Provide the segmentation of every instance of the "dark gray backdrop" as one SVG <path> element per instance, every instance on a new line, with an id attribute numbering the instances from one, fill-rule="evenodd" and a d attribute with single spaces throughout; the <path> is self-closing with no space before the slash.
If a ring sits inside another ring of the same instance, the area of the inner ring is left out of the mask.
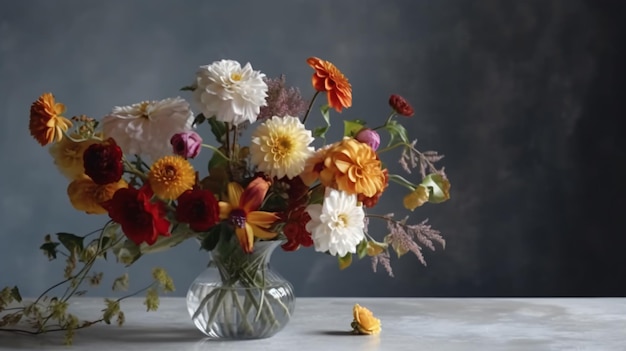
<path id="1" fill-rule="evenodd" d="M 26 0 L 0 3 L 0 251 L 0 286 L 19 284 L 26 295 L 34 295 L 61 278 L 62 262 L 48 262 L 38 249 L 44 234 L 64 231 L 84 233 L 100 226 L 106 218 L 85 215 L 72 210 L 65 195 L 66 181 L 57 173 L 48 154 L 27 134 L 28 106 L 42 92 L 51 91 L 69 107 L 69 116 L 82 113 L 99 118 L 114 106 L 178 95 L 178 88 L 191 82 L 196 67 L 226 57 L 249 63 L 269 76 L 285 73 L 289 82 L 300 87 L 304 96 L 311 96 L 310 71 L 304 60 L 313 55 L 333 61 L 349 78 L 354 87 L 354 106 L 338 117 L 365 119 L 373 123 L 386 117 L 389 93 L 400 93 L 415 106 L 416 116 L 406 123 L 422 148 L 441 150 L 452 184 L 452 201 L 438 206 L 427 205 L 413 213 L 414 222 L 428 217 L 449 241 L 446 250 L 425 253 L 430 266 L 424 268 L 410 255 L 394 261 L 395 279 L 372 271 L 368 260 L 358 262 L 345 271 L 338 271 L 334 259 L 308 250 L 273 255 L 273 265 L 294 283 L 298 296 L 443 296 L 622 295 L 626 294 L 624 246 L 624 143 L 623 139 L 624 63 L 624 4 L 619 1 L 465 1 L 461 0 L 363 1 L 50 1 Z M 135 288 L 148 281 L 150 267 L 161 264 L 174 276 L 180 296 L 206 263 L 207 256 L 190 241 L 168 252 L 147 257 L 128 270 Z M 383 199 L 381 213 L 398 209 L 402 190 L 396 188 Z M 112 262 L 100 267 L 109 279 L 127 270 Z M 108 294 L 109 280 L 93 294 Z"/>

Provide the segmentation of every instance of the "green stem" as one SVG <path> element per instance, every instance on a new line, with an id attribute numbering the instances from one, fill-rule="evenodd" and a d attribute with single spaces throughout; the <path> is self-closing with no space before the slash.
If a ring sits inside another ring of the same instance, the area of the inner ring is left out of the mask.
<path id="1" fill-rule="evenodd" d="M 392 111 L 386 120 L 384 124 L 381 125 L 374 128 L 371 129 L 373 130 L 377 130 L 385 127 L 390 123 L 392 119 L 396 114 L 396 113 L 393 109 Z"/>
<path id="2" fill-rule="evenodd" d="M 227 160 L 230 161 L 230 158 L 220 151 L 219 148 L 217 148 L 211 145 L 207 144 L 202 144 L 202 147 L 205 147 L 217 153 L 222 157 Z"/>
<path id="3" fill-rule="evenodd" d="M 304 117 L 303 118 L 302 122 L 304 125 L 309 115 L 313 104 L 318 95 L 319 95 L 320 91 L 316 91 L 311 100 L 309 104 L 306 112 Z"/>
<path id="4" fill-rule="evenodd" d="M 400 146 L 408 146 L 408 144 L 404 142 L 399 142 L 395 144 L 388 147 L 386 147 L 382 149 L 377 150 L 377 153 L 380 154 L 384 152 L 389 151 Z"/>
<path id="5" fill-rule="evenodd" d="M 392 174 L 393 175 L 389 175 L 389 181 L 392 181 L 407 188 L 412 191 L 414 191 L 417 187 L 417 185 L 398 175 Z"/>

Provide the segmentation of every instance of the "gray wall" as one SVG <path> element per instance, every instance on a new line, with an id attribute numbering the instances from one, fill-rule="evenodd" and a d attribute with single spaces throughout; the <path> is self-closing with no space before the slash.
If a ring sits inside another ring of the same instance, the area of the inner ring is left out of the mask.
<path id="1" fill-rule="evenodd" d="M 62 1 L 24 0 L 0 3 L 0 280 L 0 286 L 18 284 L 26 295 L 34 295 L 61 278 L 63 262 L 48 262 L 38 249 L 44 234 L 62 231 L 84 233 L 97 228 L 107 219 L 74 212 L 66 197 L 66 180 L 58 173 L 46 151 L 30 138 L 27 128 L 29 104 L 42 92 L 51 91 L 69 107 L 69 113 L 100 117 L 114 106 L 178 95 L 178 88 L 191 82 L 196 67 L 225 57 L 248 63 L 272 77 L 285 73 L 289 82 L 301 88 L 304 96 L 311 96 L 310 71 L 304 60 L 313 55 L 333 61 L 350 79 L 354 90 L 354 105 L 339 117 L 365 119 L 372 122 L 385 118 L 389 93 L 405 95 L 417 110 L 408 127 L 423 149 L 436 149 L 447 155 L 444 161 L 453 184 L 451 201 L 438 206 L 424 206 L 413 213 L 415 222 L 427 217 L 447 238 L 447 249 L 426 253 L 427 268 L 408 255 L 394 261 L 395 279 L 382 272 L 373 274 L 368 260 L 358 262 L 345 271 L 338 271 L 335 260 L 310 249 L 293 253 L 277 252 L 272 259 L 275 267 L 294 283 L 298 296 L 376 296 L 623 295 L 626 291 L 623 275 L 626 265 L 622 253 L 624 231 L 623 110 L 624 87 L 623 6 L 617 1 L 465 1 L 461 0 L 365 1 Z M 148 281 L 152 265 L 163 265 L 174 277 L 180 296 L 206 263 L 208 255 L 190 241 L 166 253 L 146 257 L 128 270 L 135 289 Z M 400 209 L 401 189 L 396 188 L 382 199 L 381 213 Z M 127 270 L 112 261 L 100 267 L 110 279 Z M 109 280 L 93 294 L 108 294 Z"/>

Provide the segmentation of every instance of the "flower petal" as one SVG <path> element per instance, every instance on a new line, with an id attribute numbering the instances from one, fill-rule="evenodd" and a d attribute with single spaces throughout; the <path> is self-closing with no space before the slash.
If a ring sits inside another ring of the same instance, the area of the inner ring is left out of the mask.
<path id="1" fill-rule="evenodd" d="M 234 207 L 235 207 L 239 206 L 241 199 L 242 194 L 244 190 L 243 189 L 240 184 L 239 184 L 235 182 L 230 182 L 228 185 L 228 200 L 230 204 Z"/>
<path id="2" fill-rule="evenodd" d="M 226 202 L 220 201 L 218 205 L 219 205 L 219 218 L 222 219 L 227 219 L 229 216 L 232 210 L 232 206 L 231 204 Z"/>
<path id="3" fill-rule="evenodd" d="M 247 224 L 252 228 L 253 234 L 254 236 L 263 239 L 267 240 L 275 238 L 277 235 L 277 233 L 271 232 L 264 229 L 256 225 L 251 225 Z"/>
<path id="4" fill-rule="evenodd" d="M 241 208 L 247 213 L 253 211 L 258 210 L 262 204 L 264 198 L 269 188 L 269 183 L 262 178 L 258 177 L 251 182 L 243 192 L 238 202 L 240 208 Z M 230 203 L 235 204 L 235 201 Z M 230 192 L 230 186 L 229 188 L 229 194 Z"/>
<path id="5" fill-rule="evenodd" d="M 262 227 L 266 227 L 266 228 L 270 226 L 280 218 L 276 214 L 272 212 L 258 211 L 250 211 L 246 216 L 246 222 L 247 222 L 253 225 L 257 225 Z"/>
<path id="6" fill-rule="evenodd" d="M 244 252 L 249 253 L 253 251 L 254 240 L 253 231 L 252 227 L 248 223 L 242 228 L 236 226 L 235 231 L 237 237 Z"/>

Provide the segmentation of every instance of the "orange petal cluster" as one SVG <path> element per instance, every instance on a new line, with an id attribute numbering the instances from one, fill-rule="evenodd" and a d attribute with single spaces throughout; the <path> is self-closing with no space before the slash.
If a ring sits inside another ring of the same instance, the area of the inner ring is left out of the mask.
<path id="1" fill-rule="evenodd" d="M 65 112 L 65 106 L 61 103 L 57 103 L 51 93 L 44 93 L 31 105 L 29 127 L 30 134 L 43 146 L 53 142 L 62 140 L 64 132 L 68 130 L 72 125 L 71 121 L 61 115 Z"/>
<path id="2" fill-rule="evenodd" d="M 111 200 L 116 191 L 122 188 L 127 188 L 128 184 L 124 179 L 120 179 L 118 182 L 101 185 L 96 184 L 92 179 L 84 175 L 83 177 L 76 179 L 70 183 L 67 189 L 68 196 L 73 207 L 80 211 L 84 211 L 88 214 L 106 214 L 107 210 L 100 205 L 106 201 Z"/>
<path id="3" fill-rule="evenodd" d="M 372 197 L 382 192 L 387 184 L 385 173 L 382 168 L 382 164 L 377 154 L 371 147 L 352 138 L 345 138 L 340 142 L 336 143 L 322 154 L 313 157 L 323 157 L 323 164 L 317 163 L 313 165 L 313 170 L 319 170 L 319 178 L 321 183 L 325 186 L 335 188 L 350 194 L 362 195 L 366 197 Z"/>
<path id="4" fill-rule="evenodd" d="M 312 85 L 316 91 L 326 92 L 327 94 L 328 105 L 333 108 L 338 112 L 341 112 L 343 108 L 351 107 L 352 103 L 352 92 L 351 85 L 346 77 L 331 62 L 320 59 L 316 57 L 310 57 L 306 61 L 315 71 L 312 77 Z"/>

